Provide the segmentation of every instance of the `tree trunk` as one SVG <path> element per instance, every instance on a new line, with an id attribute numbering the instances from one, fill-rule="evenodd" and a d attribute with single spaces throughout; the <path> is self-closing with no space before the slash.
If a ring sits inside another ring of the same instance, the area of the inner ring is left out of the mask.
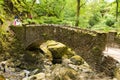
<path id="1" fill-rule="evenodd" d="M 78 26 L 79 25 L 79 21 L 80 11 L 80 0 L 77 0 L 77 10 L 76 21 L 75 26 Z"/>
<path id="2" fill-rule="evenodd" d="M 118 12 L 119 2 L 120 1 L 116 0 L 116 22 L 118 19 Z"/>

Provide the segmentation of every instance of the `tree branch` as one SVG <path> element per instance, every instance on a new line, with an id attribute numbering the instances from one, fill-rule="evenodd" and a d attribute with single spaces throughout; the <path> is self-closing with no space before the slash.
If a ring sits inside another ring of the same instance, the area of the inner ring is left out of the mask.
<path id="1" fill-rule="evenodd" d="M 80 5 L 80 7 L 84 6 L 86 2 L 84 2 L 84 3 Z"/>

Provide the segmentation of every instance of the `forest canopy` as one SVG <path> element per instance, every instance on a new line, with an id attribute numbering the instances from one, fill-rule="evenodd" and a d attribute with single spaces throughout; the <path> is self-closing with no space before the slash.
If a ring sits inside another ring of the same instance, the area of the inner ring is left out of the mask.
<path id="1" fill-rule="evenodd" d="M 0 11 L 1 9 L 0 16 L 0 22 L 1 24 L 5 22 L 7 20 L 13 20 L 16 15 L 21 19 L 22 23 L 26 24 L 30 23 L 39 24 L 57 24 L 64 25 L 77 26 L 81 28 L 85 28 L 93 30 L 102 30 L 106 31 L 111 30 L 119 30 L 120 24 L 120 0 L 0 0 Z M 32 19 L 27 18 L 30 14 L 32 17 Z"/>

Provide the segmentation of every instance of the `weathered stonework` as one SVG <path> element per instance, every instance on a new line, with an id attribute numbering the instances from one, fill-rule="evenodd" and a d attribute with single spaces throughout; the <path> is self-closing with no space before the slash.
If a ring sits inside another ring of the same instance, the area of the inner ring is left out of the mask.
<path id="1" fill-rule="evenodd" d="M 22 44 L 25 49 L 33 48 L 38 47 L 44 42 L 46 42 L 48 40 L 54 40 L 58 42 L 60 42 L 66 45 L 71 48 L 79 55 L 90 65 L 92 69 L 99 71 L 101 70 L 102 61 L 103 55 L 103 53 L 102 53 L 105 48 L 107 41 L 107 34 L 105 33 L 99 33 L 92 31 L 82 29 L 68 26 L 49 25 L 27 25 L 25 26 L 21 26 L 14 27 L 16 26 L 10 26 L 10 27 L 15 34 L 17 40 L 21 41 Z M 104 71 L 103 69 L 102 71 Z"/>

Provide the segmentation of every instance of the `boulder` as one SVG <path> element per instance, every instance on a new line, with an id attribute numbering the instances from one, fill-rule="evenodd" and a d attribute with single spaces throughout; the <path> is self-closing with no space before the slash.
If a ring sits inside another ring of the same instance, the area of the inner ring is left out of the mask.
<path id="1" fill-rule="evenodd" d="M 63 53 L 67 48 L 65 45 L 59 42 L 55 42 L 55 41 L 48 41 L 47 43 L 48 43 L 48 49 L 49 49 L 49 51 L 51 51 L 53 58 L 55 58 L 58 59 L 61 58 L 63 56 Z M 48 42 L 50 42 L 48 43 Z M 50 44 L 49 44 L 50 43 Z"/>
<path id="2" fill-rule="evenodd" d="M 44 43 L 40 45 L 40 49 L 44 52 L 46 58 L 52 61 L 52 53 L 49 51 L 48 46 L 49 45 L 51 45 L 47 42 Z"/>
<path id="3" fill-rule="evenodd" d="M 40 49 L 44 52 L 46 57 L 48 57 L 46 58 L 50 60 L 54 63 L 61 63 L 62 62 L 62 58 L 70 58 L 75 55 L 75 52 L 73 51 L 65 45 L 59 42 L 54 41 L 52 40 L 48 40 L 48 41 L 40 45 Z"/>
<path id="4" fill-rule="evenodd" d="M 73 69 L 68 67 L 64 67 L 60 65 L 59 66 L 58 64 L 54 66 L 52 71 L 51 76 L 52 79 L 50 80 L 77 80 L 77 77 L 78 73 Z"/>
<path id="5" fill-rule="evenodd" d="M 38 73 L 38 74 L 30 76 L 30 77 L 23 78 L 22 80 L 46 80 L 45 77 L 45 73 Z"/>
<path id="6" fill-rule="evenodd" d="M 63 44 L 62 43 L 51 40 L 48 40 L 48 41 L 44 43 L 41 45 L 40 44 L 40 49 L 45 53 L 45 57 L 46 55 L 48 59 L 49 59 L 54 63 L 61 63 L 62 59 L 63 54 L 64 56 L 64 51 L 67 50 L 67 47 Z"/>
<path id="7" fill-rule="evenodd" d="M 15 71 L 14 64 L 12 61 L 12 59 L 11 59 L 4 61 L 0 62 L 0 69 L 4 72 L 14 72 Z"/>
<path id="8" fill-rule="evenodd" d="M 78 55 L 76 55 L 70 58 L 70 60 L 74 63 L 72 64 L 79 65 L 80 65 L 84 63 L 84 59 L 80 56 Z"/>
<path id="9" fill-rule="evenodd" d="M 64 53 L 63 58 L 68 58 L 68 59 L 77 54 L 72 50 L 70 49 L 72 48 L 68 48 L 64 51 L 63 55 Z"/>

